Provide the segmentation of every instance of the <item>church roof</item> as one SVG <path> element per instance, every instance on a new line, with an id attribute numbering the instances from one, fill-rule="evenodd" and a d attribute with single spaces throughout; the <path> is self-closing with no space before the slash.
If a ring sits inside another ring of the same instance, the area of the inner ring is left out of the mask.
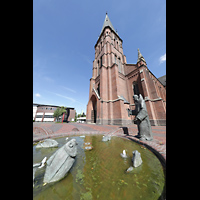
<path id="1" fill-rule="evenodd" d="M 162 76 L 157 79 L 165 86 L 166 86 L 166 75 Z"/>
<path id="2" fill-rule="evenodd" d="M 102 29 L 100 35 L 101 35 L 105 27 L 109 26 L 114 32 L 118 35 L 115 30 L 106 12 L 106 15 Z"/>
<path id="3" fill-rule="evenodd" d="M 113 32 L 117 35 L 119 39 L 123 42 L 123 41 L 118 34 L 117 31 L 116 32 L 107 14 L 106 12 L 106 16 L 104 21 L 103 26 L 101 30 L 101 32 L 95 45 L 96 48 L 96 44 L 97 46 L 99 39 L 100 41 L 100 37 L 106 27 L 110 27 Z"/>

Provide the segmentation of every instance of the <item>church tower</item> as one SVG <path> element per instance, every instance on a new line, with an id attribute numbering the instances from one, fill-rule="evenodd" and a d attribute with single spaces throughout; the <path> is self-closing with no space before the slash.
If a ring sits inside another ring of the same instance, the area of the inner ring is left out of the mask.
<path id="1" fill-rule="evenodd" d="M 166 86 L 161 83 L 148 68 L 146 62 L 138 47 L 138 58 L 136 64 L 127 64 L 125 55 L 123 53 L 122 40 L 113 26 L 106 12 L 106 16 L 100 34 L 94 47 L 95 49 L 95 57 L 93 63 L 93 72 L 91 80 L 90 78 L 89 100 L 87 106 L 87 110 L 86 119 L 87 123 L 106 124 L 123 125 L 123 126 L 134 123 L 134 116 L 128 116 L 127 108 L 134 110 L 135 108 L 135 104 L 133 100 L 133 95 L 137 94 L 141 94 L 145 101 L 151 125 L 166 125 Z"/>
<path id="2" fill-rule="evenodd" d="M 93 74 L 90 82 L 89 101 L 87 107 L 87 123 L 106 124 L 115 124 L 119 125 L 131 123 L 131 119 L 128 115 L 126 110 L 129 106 L 128 97 L 128 93 L 125 78 L 125 72 L 126 58 L 123 53 L 123 49 L 122 45 L 123 41 L 120 37 L 117 32 L 114 28 L 106 12 L 106 16 L 101 30 L 100 35 L 94 47 L 95 49 L 95 58 L 93 62 Z"/>

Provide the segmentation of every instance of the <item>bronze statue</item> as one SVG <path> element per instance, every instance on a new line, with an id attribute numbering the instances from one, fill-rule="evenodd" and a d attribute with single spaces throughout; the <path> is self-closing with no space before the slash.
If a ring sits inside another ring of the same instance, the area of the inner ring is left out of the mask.
<path id="1" fill-rule="evenodd" d="M 149 118 L 147 111 L 145 102 L 141 94 L 137 95 L 134 95 L 133 97 L 135 104 L 135 110 L 132 110 L 128 109 L 128 115 L 135 115 L 134 123 L 137 124 L 138 130 L 138 135 L 135 137 L 137 137 L 141 140 L 151 140 L 153 139 L 152 135 L 152 131 L 150 123 Z"/>

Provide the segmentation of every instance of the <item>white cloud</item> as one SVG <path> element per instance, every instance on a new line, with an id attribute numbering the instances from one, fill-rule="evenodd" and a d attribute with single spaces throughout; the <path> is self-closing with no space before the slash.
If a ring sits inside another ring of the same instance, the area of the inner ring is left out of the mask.
<path id="1" fill-rule="evenodd" d="M 36 97 L 40 97 L 42 96 L 38 93 L 36 93 L 35 95 Z"/>
<path id="2" fill-rule="evenodd" d="M 62 97 L 69 100 L 73 102 L 77 101 L 76 100 L 70 97 L 62 95 L 57 93 L 52 93 L 60 97 Z"/>
<path id="3" fill-rule="evenodd" d="M 93 61 L 86 55 L 82 54 L 83 53 L 78 52 L 79 56 L 80 54 L 81 56 L 89 65 L 93 65 Z"/>
<path id="4" fill-rule="evenodd" d="M 61 86 L 63 88 L 71 92 L 76 93 L 76 91 L 72 89 L 67 87 Z"/>
<path id="5" fill-rule="evenodd" d="M 45 81 L 54 83 L 54 80 L 51 78 L 46 76 L 42 78 L 45 80 Z"/>
<path id="6" fill-rule="evenodd" d="M 164 62 L 165 60 L 166 62 L 166 53 L 159 58 L 160 64 Z"/>
<path id="7" fill-rule="evenodd" d="M 85 106 L 86 105 L 80 102 L 75 99 L 68 96 L 65 96 L 58 93 L 47 91 L 48 92 L 57 96 L 67 99 L 71 101 L 71 103 L 77 103 Z"/>

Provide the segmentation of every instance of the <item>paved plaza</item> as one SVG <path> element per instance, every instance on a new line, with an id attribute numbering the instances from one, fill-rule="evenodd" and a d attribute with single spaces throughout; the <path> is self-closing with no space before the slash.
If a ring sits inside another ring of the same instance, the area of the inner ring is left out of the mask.
<path id="1" fill-rule="evenodd" d="M 132 140 L 141 144 L 145 146 L 151 150 L 156 154 L 162 155 L 161 160 L 166 161 L 166 126 L 152 126 L 153 140 L 151 141 L 138 141 L 140 140 L 134 136 L 137 135 L 138 130 L 137 129 L 137 125 L 134 124 L 123 127 L 115 125 L 98 125 L 92 124 L 70 123 L 66 123 L 44 122 L 34 122 L 33 125 L 33 142 L 36 142 L 43 139 L 53 137 L 67 136 L 71 135 L 96 134 L 101 134 L 108 135 L 106 134 L 114 135 Z"/>

